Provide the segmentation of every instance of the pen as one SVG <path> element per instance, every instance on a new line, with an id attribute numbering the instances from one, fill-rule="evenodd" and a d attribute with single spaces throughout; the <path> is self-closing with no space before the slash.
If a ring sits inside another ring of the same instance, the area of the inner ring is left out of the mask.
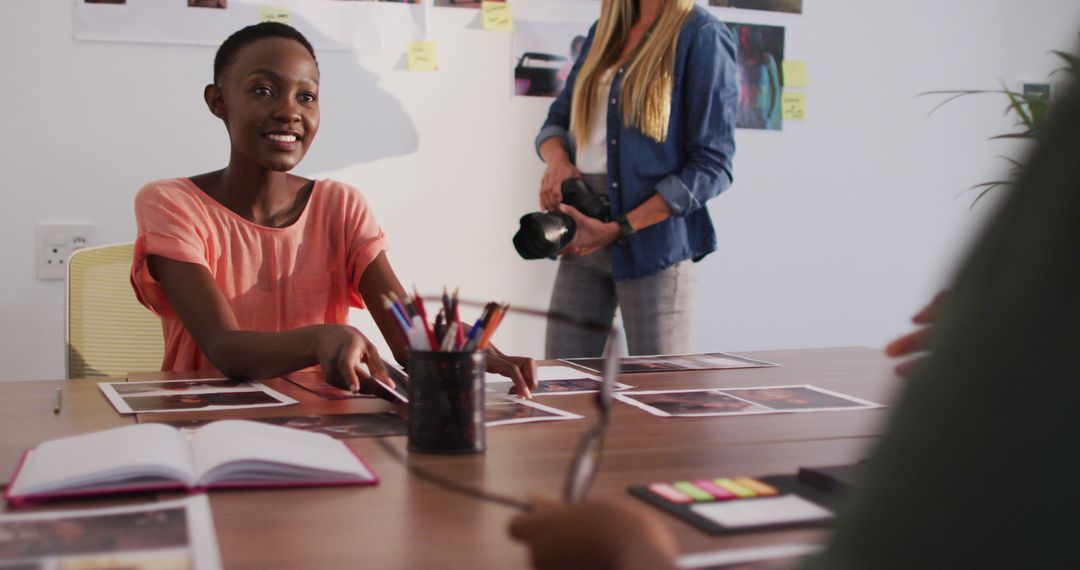
<path id="1" fill-rule="evenodd" d="M 414 308 L 423 323 L 423 327 L 429 342 L 430 349 L 433 350 L 437 345 L 435 335 L 427 319 L 425 306 L 421 297 L 414 283 L 414 291 L 413 302 Z"/>
<path id="2" fill-rule="evenodd" d="M 477 348 L 482 350 L 487 348 L 491 338 L 506 312 L 509 307 L 509 303 L 501 305 L 497 308 L 491 318 L 490 322 L 487 326 L 482 337 L 477 345 Z"/>
<path id="3" fill-rule="evenodd" d="M 451 323 L 443 339 L 440 347 L 440 351 L 445 352 L 450 352 L 454 351 L 456 335 L 456 333 L 459 327 L 457 323 Z"/>
<path id="4" fill-rule="evenodd" d="M 461 324 L 460 317 L 458 310 L 458 289 L 455 289 L 452 299 L 453 321 L 457 324 L 455 339 L 455 349 L 463 348 L 465 341 L 463 328 Z"/>
<path id="5" fill-rule="evenodd" d="M 58 387 L 55 392 L 54 405 L 53 410 L 54 414 L 58 414 L 60 412 L 62 403 L 62 388 Z"/>
<path id="6" fill-rule="evenodd" d="M 383 299 L 385 309 L 392 314 L 397 321 L 407 341 L 410 341 L 409 332 L 410 326 L 406 318 L 400 313 L 398 311 L 397 307 L 391 302 L 389 298 L 384 296 Z"/>
<path id="7" fill-rule="evenodd" d="M 483 325 L 484 319 L 482 315 L 474 324 L 467 335 L 463 350 L 468 351 L 473 350 L 476 344 L 478 335 L 482 333 L 484 327 Z"/>

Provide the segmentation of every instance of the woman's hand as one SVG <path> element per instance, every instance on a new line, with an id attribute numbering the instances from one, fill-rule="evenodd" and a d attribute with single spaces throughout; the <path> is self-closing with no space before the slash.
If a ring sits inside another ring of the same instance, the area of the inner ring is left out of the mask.
<path id="1" fill-rule="evenodd" d="M 487 371 L 511 378 L 514 385 L 509 392 L 526 399 L 531 399 L 531 391 L 537 387 L 537 378 L 536 365 L 533 359 L 526 357 L 508 356 L 490 344 L 486 351 L 487 357 Z"/>
<path id="2" fill-rule="evenodd" d="M 322 325 L 317 332 L 314 350 L 327 383 L 339 388 L 359 393 L 362 382 L 366 381 L 370 383 L 372 375 L 393 388 L 394 386 L 374 345 L 355 328 L 345 325 Z M 362 367 L 362 363 L 367 365 L 367 371 Z"/>
<path id="3" fill-rule="evenodd" d="M 570 162 L 569 158 L 560 158 L 549 161 L 542 180 L 540 192 L 540 208 L 545 211 L 552 211 L 558 208 L 562 201 L 561 187 L 564 180 L 581 177 L 580 171 Z"/>
<path id="4" fill-rule="evenodd" d="M 558 209 L 573 218 L 576 224 L 576 231 L 572 240 L 559 254 L 586 255 L 609 245 L 617 240 L 620 234 L 618 224 L 614 222 L 605 223 L 585 215 L 573 207 L 565 204 L 559 204 Z"/>
<path id="5" fill-rule="evenodd" d="M 913 357 L 902 362 L 895 367 L 897 374 L 906 378 L 911 376 L 915 368 L 925 361 L 929 356 L 925 353 L 930 349 L 936 322 L 941 305 L 946 297 L 946 292 L 942 291 L 936 295 L 934 299 L 913 317 L 913 322 L 921 327 L 892 341 L 886 346 L 885 351 L 888 356 L 895 358 Z"/>
<path id="6" fill-rule="evenodd" d="M 533 510 L 512 520 L 509 530 L 511 537 L 526 544 L 529 549 L 533 567 L 539 569 L 663 569 L 674 568 L 678 550 L 676 542 L 669 529 L 652 514 L 639 507 L 622 502 L 591 502 L 566 506 L 534 500 Z"/>

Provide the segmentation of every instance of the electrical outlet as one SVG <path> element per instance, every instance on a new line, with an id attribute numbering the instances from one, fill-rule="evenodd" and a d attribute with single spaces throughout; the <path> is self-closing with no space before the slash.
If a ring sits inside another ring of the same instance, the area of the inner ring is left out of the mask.
<path id="1" fill-rule="evenodd" d="M 62 280 L 66 278 L 68 258 L 74 251 L 89 246 L 94 240 L 95 226 L 88 224 L 39 224 L 36 228 L 36 275 L 38 280 Z"/>

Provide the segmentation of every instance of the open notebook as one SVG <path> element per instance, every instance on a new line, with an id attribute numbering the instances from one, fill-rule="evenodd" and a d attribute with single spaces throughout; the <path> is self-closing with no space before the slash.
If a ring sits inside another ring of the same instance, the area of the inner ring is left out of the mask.
<path id="1" fill-rule="evenodd" d="M 345 444 L 326 435 L 244 420 L 225 420 L 208 424 L 189 437 L 165 424 L 139 424 L 83 435 L 48 441 L 25 453 L 4 497 L 15 506 L 38 500 L 95 494 L 173 489 L 342 485 L 377 484 L 378 478 Z"/>

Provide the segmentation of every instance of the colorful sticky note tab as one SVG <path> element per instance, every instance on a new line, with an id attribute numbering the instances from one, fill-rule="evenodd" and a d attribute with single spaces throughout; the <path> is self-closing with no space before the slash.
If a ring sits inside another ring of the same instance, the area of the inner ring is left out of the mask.
<path id="1" fill-rule="evenodd" d="M 759 496 L 774 496 L 779 494 L 778 490 L 774 487 L 751 477 L 737 477 L 732 479 L 736 483 L 753 491 Z"/>
<path id="2" fill-rule="evenodd" d="M 510 4 L 505 2 L 482 1 L 482 19 L 483 29 L 491 31 L 513 31 L 513 25 Z"/>
<path id="3" fill-rule="evenodd" d="M 806 116 L 806 94 L 802 92 L 791 92 L 785 91 L 782 95 L 782 116 L 784 120 L 805 120 Z"/>
<path id="4" fill-rule="evenodd" d="M 784 84 L 785 87 L 803 88 L 808 87 L 808 81 L 807 62 L 798 60 L 783 60 L 782 65 Z"/>
<path id="5" fill-rule="evenodd" d="M 714 480 L 715 484 L 733 493 L 740 498 L 752 498 L 758 496 L 755 492 L 743 486 L 736 483 L 731 478 L 719 478 Z"/>
<path id="6" fill-rule="evenodd" d="M 259 22 L 276 22 L 284 24 L 289 24 L 289 10 L 286 8 L 267 6 L 260 6 L 259 11 Z"/>
<path id="7" fill-rule="evenodd" d="M 409 43 L 407 49 L 407 68 L 411 71 L 434 71 L 438 69 L 438 61 L 437 46 L 435 42 L 427 41 L 415 41 Z"/>
<path id="8" fill-rule="evenodd" d="M 713 500 L 713 496 L 709 493 L 698 488 L 688 481 L 682 481 L 678 482 L 672 483 L 672 487 L 678 491 L 691 497 L 696 502 L 704 502 Z"/>
<path id="9" fill-rule="evenodd" d="M 736 498 L 736 495 L 730 491 L 714 484 L 712 481 L 702 479 L 693 481 L 695 486 L 713 495 L 716 500 L 728 500 Z"/>
<path id="10" fill-rule="evenodd" d="M 648 489 L 653 493 L 670 502 L 678 504 L 685 504 L 690 503 L 694 500 L 689 496 L 674 489 L 671 485 L 664 483 L 655 483 L 648 486 Z"/>

